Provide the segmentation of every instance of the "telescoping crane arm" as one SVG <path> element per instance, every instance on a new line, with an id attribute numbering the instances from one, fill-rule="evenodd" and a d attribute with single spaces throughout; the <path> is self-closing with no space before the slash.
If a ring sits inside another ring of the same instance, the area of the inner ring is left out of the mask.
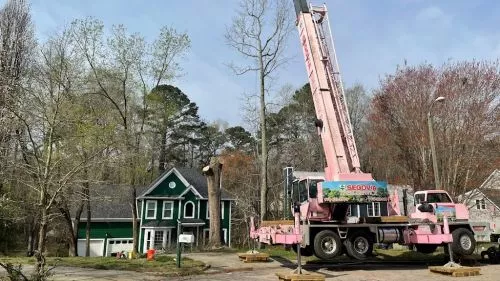
<path id="1" fill-rule="evenodd" d="M 373 180 L 370 174 L 361 173 L 360 163 L 343 89 L 339 68 L 334 47 L 326 6 L 308 6 L 307 0 L 294 0 L 299 34 L 317 117 L 316 124 L 321 137 L 326 159 L 325 177 L 327 181 L 347 181 L 358 180 L 362 181 Z"/>

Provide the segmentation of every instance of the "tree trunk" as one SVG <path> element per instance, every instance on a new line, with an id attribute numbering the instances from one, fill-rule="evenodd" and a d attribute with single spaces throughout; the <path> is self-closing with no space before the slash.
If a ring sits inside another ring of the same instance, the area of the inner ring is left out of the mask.
<path id="1" fill-rule="evenodd" d="M 161 142 L 159 156 L 159 164 L 158 169 L 161 174 L 165 169 L 166 159 L 166 133 L 167 132 L 163 131 L 161 133 Z"/>
<path id="2" fill-rule="evenodd" d="M 36 233 L 35 221 L 32 216 L 29 218 L 28 227 L 28 232 L 27 251 L 27 256 L 33 256 L 35 247 Z"/>
<path id="3" fill-rule="evenodd" d="M 261 168 L 260 175 L 261 179 L 260 198 L 260 220 L 262 221 L 267 218 L 267 195 L 268 191 L 267 174 L 268 155 L 267 144 L 267 137 L 266 114 L 265 91 L 265 87 L 264 78 L 262 57 L 261 56 L 260 65 L 260 118 L 261 140 Z"/>
<path id="4" fill-rule="evenodd" d="M 209 214 L 210 218 L 210 222 L 209 239 L 208 246 L 212 248 L 217 248 L 221 246 L 221 233 L 220 192 L 220 178 L 222 170 L 222 164 L 218 157 L 212 157 L 209 166 L 204 167 L 203 171 L 207 179 L 208 191 Z"/>
<path id="5" fill-rule="evenodd" d="M 78 227 L 80 220 L 81 214 L 83 210 L 83 201 L 79 206 L 77 210 L 75 216 L 75 220 L 73 224 L 71 217 L 70 211 L 67 204 L 63 205 L 59 205 L 59 210 L 63 218 L 66 225 L 68 234 L 67 239 L 69 247 L 68 252 L 68 256 L 73 257 L 78 256 L 77 247 L 77 241 Z"/>
<path id="6" fill-rule="evenodd" d="M 84 192 L 86 207 L 86 246 L 85 257 L 89 257 L 90 255 L 90 247 L 91 217 L 90 195 L 89 185 L 88 181 L 87 181 L 85 182 L 84 183 Z"/>
<path id="7" fill-rule="evenodd" d="M 46 240 L 46 235 L 48 220 L 48 212 L 46 207 L 46 196 L 45 192 L 42 192 L 41 200 L 42 202 L 42 208 L 40 225 L 37 254 L 35 254 L 36 258 L 36 271 L 38 276 L 42 276 L 42 274 L 45 268 L 45 260 L 44 255 Z"/>
<path id="8" fill-rule="evenodd" d="M 131 194 L 132 196 L 132 200 L 131 204 L 133 223 L 133 253 L 134 257 L 137 254 L 138 250 L 138 230 L 137 211 L 136 201 L 137 195 L 137 191 L 135 187 L 136 186 L 132 186 Z"/>

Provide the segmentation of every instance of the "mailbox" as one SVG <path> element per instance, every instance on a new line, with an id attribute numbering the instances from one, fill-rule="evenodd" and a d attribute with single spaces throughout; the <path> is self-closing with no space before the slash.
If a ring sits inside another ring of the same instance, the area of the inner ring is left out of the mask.
<path id="1" fill-rule="evenodd" d="M 195 242 L 194 237 L 194 235 L 190 234 L 180 234 L 179 237 L 179 242 L 182 243 L 193 243 Z"/>

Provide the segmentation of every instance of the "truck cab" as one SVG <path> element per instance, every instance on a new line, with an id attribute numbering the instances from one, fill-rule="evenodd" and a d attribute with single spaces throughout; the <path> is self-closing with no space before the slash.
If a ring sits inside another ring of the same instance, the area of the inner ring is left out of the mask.
<path id="1" fill-rule="evenodd" d="M 467 207 L 463 204 L 455 203 L 449 194 L 444 190 L 426 190 L 424 191 L 419 191 L 415 192 L 414 197 L 415 210 L 410 216 L 410 218 L 418 219 L 429 220 L 435 223 L 442 221 L 445 215 L 451 221 L 466 221 L 469 217 Z"/>

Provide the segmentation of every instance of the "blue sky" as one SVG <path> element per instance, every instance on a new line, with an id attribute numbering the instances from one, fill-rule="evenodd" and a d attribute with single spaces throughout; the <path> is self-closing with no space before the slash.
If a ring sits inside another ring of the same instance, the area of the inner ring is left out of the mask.
<path id="1" fill-rule="evenodd" d="M 340 67 L 346 88 L 357 82 L 369 89 L 377 87 L 380 78 L 395 71 L 396 66 L 406 59 L 409 65 L 428 62 L 438 65 L 448 60 L 493 59 L 500 57 L 500 1 L 459 0 L 428 1 L 424 0 L 321 0 L 312 2 L 316 4 L 327 4 Z M 238 0 L 126 0 L 31 0 L 33 17 L 39 38 L 44 38 L 76 18 L 92 16 L 102 20 L 107 28 L 114 24 L 124 24 L 131 32 L 140 32 L 149 40 L 154 39 L 162 26 L 167 25 L 188 33 L 192 41 L 192 47 L 183 65 L 185 75 L 173 83 L 199 105 L 201 117 L 210 121 L 220 119 L 228 121 L 230 125 L 245 125 L 242 120 L 243 93 L 256 93 L 258 88 L 256 75 L 235 76 L 225 64 L 233 61 L 237 62 L 241 58 L 224 43 L 224 32 L 232 19 Z M 297 33 L 293 32 L 288 45 L 287 54 L 293 58 L 279 73 L 279 77 L 273 84 L 275 90 L 285 84 L 290 84 L 297 88 L 308 82 Z"/>

